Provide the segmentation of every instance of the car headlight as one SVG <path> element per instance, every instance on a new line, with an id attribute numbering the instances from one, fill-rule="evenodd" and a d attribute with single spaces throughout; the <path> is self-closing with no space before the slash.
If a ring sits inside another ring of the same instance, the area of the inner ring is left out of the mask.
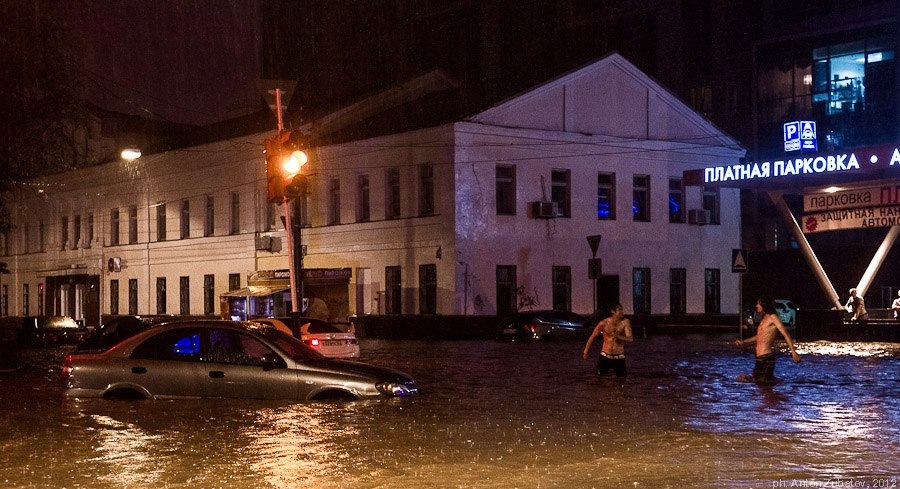
<path id="1" fill-rule="evenodd" d="M 407 396 L 416 395 L 418 392 L 417 386 L 413 383 L 406 384 L 397 382 L 380 382 L 376 384 L 376 388 L 383 394 L 390 396 L 402 397 Z"/>

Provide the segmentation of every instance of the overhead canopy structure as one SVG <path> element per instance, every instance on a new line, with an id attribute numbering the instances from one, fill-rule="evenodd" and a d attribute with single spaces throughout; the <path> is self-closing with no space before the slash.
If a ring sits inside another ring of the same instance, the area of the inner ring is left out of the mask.
<path id="1" fill-rule="evenodd" d="M 806 238 L 805 233 L 833 230 L 878 227 L 890 228 L 856 288 L 860 294 L 864 295 L 900 233 L 900 145 L 884 145 L 836 151 L 813 153 L 799 153 L 770 161 L 746 163 L 685 171 L 683 176 L 685 185 L 724 187 L 752 189 L 765 192 L 771 199 L 830 301 L 838 308 L 842 307 L 839 296 Z M 787 193 L 804 194 L 804 212 L 802 228 L 782 197 Z"/>

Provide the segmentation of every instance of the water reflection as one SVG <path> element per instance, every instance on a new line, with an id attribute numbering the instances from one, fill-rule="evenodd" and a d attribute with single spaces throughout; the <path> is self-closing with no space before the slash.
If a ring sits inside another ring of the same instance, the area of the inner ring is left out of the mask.
<path id="1" fill-rule="evenodd" d="M 54 363 L 39 357 L 21 374 L 0 377 L 0 487 L 255 487 L 288 488 L 605 487 L 772 487 L 772 483 L 851 478 L 897 477 L 900 467 L 895 455 L 900 449 L 900 345 L 800 343 L 803 362 L 795 366 L 783 352 L 775 369 L 780 382 L 767 387 L 733 381 L 737 375 L 753 369 L 753 353 L 733 348 L 725 338 L 698 336 L 642 338 L 629 346 L 628 380 L 594 376 L 593 363 L 581 360 L 582 343 L 512 344 L 489 342 L 400 342 L 363 340 L 365 361 L 406 370 L 418 379 L 425 394 L 419 398 L 306 404 L 228 400 L 131 402 L 61 400 Z"/>

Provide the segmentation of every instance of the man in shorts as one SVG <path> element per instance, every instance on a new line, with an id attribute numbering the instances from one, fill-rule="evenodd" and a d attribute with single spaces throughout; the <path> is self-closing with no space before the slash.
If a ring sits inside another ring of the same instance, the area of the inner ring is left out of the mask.
<path id="1" fill-rule="evenodd" d="M 762 314 L 762 318 L 757 329 L 756 335 L 744 340 L 735 340 L 735 346 L 741 346 L 751 343 L 756 343 L 756 362 L 752 375 L 742 374 L 737 377 L 738 381 L 746 382 L 767 383 L 774 382 L 775 355 L 774 346 L 778 332 L 784 337 L 791 352 L 792 358 L 795 363 L 799 363 L 800 359 L 791 337 L 777 315 L 772 298 L 760 298 L 756 303 L 756 311 Z"/>
<path id="2" fill-rule="evenodd" d="M 605 375 L 611 367 L 618 378 L 624 378 L 626 374 L 624 343 L 633 341 L 633 336 L 629 319 L 624 318 L 622 304 L 615 304 L 612 308 L 612 316 L 602 320 L 596 325 L 583 350 L 583 358 L 587 361 L 590 348 L 595 339 L 602 334 L 603 341 L 599 358 L 597 364 L 597 375 Z"/>

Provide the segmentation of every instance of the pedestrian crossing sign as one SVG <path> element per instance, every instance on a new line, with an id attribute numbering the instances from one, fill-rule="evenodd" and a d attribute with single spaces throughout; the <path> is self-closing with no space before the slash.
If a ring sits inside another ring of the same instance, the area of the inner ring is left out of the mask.
<path id="1" fill-rule="evenodd" d="M 746 273 L 748 270 L 748 258 L 746 249 L 733 249 L 732 254 L 732 272 L 737 273 Z"/>

